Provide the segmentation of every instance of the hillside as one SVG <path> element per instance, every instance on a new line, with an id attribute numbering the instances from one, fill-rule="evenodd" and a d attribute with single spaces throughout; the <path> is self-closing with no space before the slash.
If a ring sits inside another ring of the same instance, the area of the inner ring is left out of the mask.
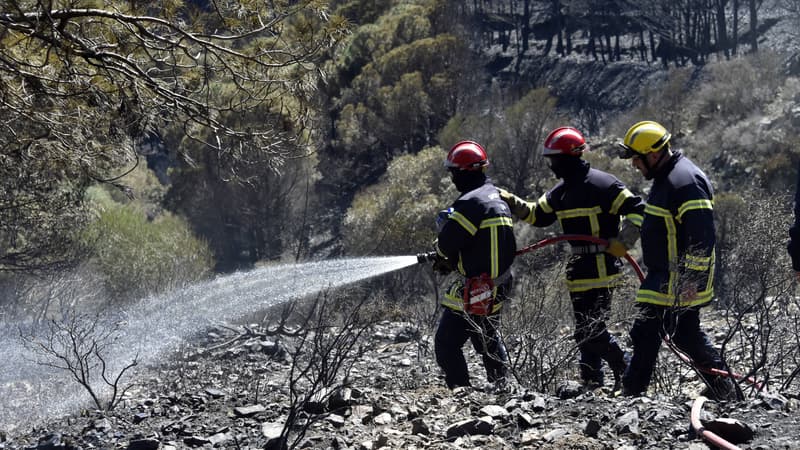
<path id="1" fill-rule="evenodd" d="M 182 166 L 175 161 L 185 142 L 173 135 L 159 143 L 166 159 L 156 175 L 172 178 L 172 185 L 140 180 L 147 202 L 106 219 L 111 225 L 133 224 L 103 235 L 112 259 L 100 261 L 115 278 L 100 281 L 99 263 L 74 278 L 84 289 L 35 290 L 18 309 L 46 310 L 45 301 L 86 299 L 122 308 L 155 291 L 194 284 L 212 271 L 225 272 L 342 255 L 410 254 L 431 249 L 434 213 L 451 201 L 453 192 L 441 163 L 443 147 L 457 136 L 488 141 L 497 180 L 509 187 L 513 181 L 502 168 L 532 168 L 518 183 L 537 196 L 555 181 L 539 155 L 541 130 L 568 122 L 585 130 L 592 143 L 591 164 L 619 176 L 637 194 L 650 187 L 628 163 L 615 158 L 615 144 L 629 124 L 647 118 L 668 121 L 677 143 L 710 175 L 718 194 L 714 208 L 718 218 L 718 299 L 704 311 L 703 326 L 742 372 L 752 370 L 784 395 L 755 391 L 743 382 L 746 401 L 705 404 L 703 421 L 726 417 L 744 422 L 755 434 L 741 449 L 800 449 L 797 380 L 800 352 L 797 284 L 786 259 L 785 236 L 800 151 L 795 142 L 800 130 L 800 61 L 794 24 L 773 12 L 773 1 L 764 1 L 762 53 L 729 60 L 713 54 L 700 66 L 662 67 L 657 61 L 643 62 L 627 55 L 617 62 L 600 62 L 582 53 L 560 57 L 544 52 L 542 39 L 524 54 L 512 45 L 490 43 L 469 54 L 482 70 L 456 70 L 465 47 L 476 50 L 477 42 L 456 42 L 442 17 L 422 17 L 423 2 L 401 2 L 377 24 L 354 27 L 352 47 L 338 48 L 322 104 L 312 135 L 321 142 L 308 145 L 309 157 L 290 159 L 279 168 L 245 164 L 247 183 L 237 184 L 215 171 L 226 164 L 210 157 Z M 433 356 L 432 328 L 442 281 L 426 270 L 404 271 L 363 284 L 366 293 L 347 296 L 347 301 L 363 298 L 383 308 L 357 339 L 315 356 L 316 345 L 339 336 L 337 328 L 299 337 L 295 329 L 278 333 L 262 325 L 223 324 L 197 333 L 182 351 L 138 372 L 134 385 L 114 411 L 83 410 L 43 423 L 18 423 L 0 432 L 0 449 L 81 449 L 276 448 L 275 438 L 287 421 L 293 423 L 291 448 L 390 449 L 707 449 L 689 426 L 690 407 L 702 388 L 697 375 L 662 347 L 658 375 L 650 396 L 632 399 L 615 396 L 608 387 L 587 391 L 577 385 L 570 315 L 562 283 L 564 250 L 552 248 L 535 260 L 518 260 L 520 287 L 514 297 L 520 300 L 504 318 L 513 353 L 521 335 L 540 353 L 520 348 L 526 357 L 561 357 L 530 369 L 553 377 L 549 382 L 519 378 L 503 393 L 483 386 L 478 356 L 468 351 L 475 388 L 447 391 Z M 614 332 L 624 340 L 632 318 L 631 285 L 615 296 Z M 91 193 L 98 214 L 130 207 L 124 193 Z M 517 227 L 519 246 L 557 231 Z M 179 216 L 166 231 L 145 233 L 166 210 Z M 333 306 L 332 323 L 351 312 L 346 302 Z M 340 4 L 389 9 L 383 2 L 351 1 Z M 533 159 L 520 162 L 514 156 L 535 148 Z M 3 286 L 9 298 L 17 280 L 12 275 Z M 540 321 L 529 321 L 522 305 L 535 311 Z M 395 32 L 396 49 L 381 39 Z M 348 347 L 341 360 L 333 350 Z M 49 392 L 31 392 L 46 401 Z M 179 283 L 171 271 L 186 276 Z"/>
<path id="2" fill-rule="evenodd" d="M 380 322 L 361 341 L 366 350 L 349 371 L 349 383 L 322 401 L 311 401 L 299 417 L 294 431 L 306 431 L 296 448 L 335 449 L 563 449 L 708 449 L 689 427 L 689 411 L 693 395 L 616 398 L 606 388 L 582 392 L 574 382 L 560 383 L 557 392 L 528 392 L 517 386 L 501 394 L 481 389 L 481 369 L 474 354 L 469 355 L 471 372 L 477 388 L 452 391 L 445 389 L 430 351 L 431 339 L 409 323 Z M 258 336 L 264 329 L 252 328 L 236 341 L 231 329 L 209 330 L 204 345 L 186 353 L 184 357 L 154 370 L 114 412 L 104 413 L 89 410 L 6 438 L 0 448 L 70 449 L 87 448 L 168 449 L 191 448 L 269 448 L 289 412 L 290 394 L 286 384 L 292 361 L 282 346 L 292 347 L 292 340 L 279 344 L 271 337 Z M 764 394 L 744 402 L 723 404 L 706 402 L 702 419 L 706 423 L 715 418 L 733 418 L 746 424 L 756 433 L 752 441 L 740 444 L 741 449 L 799 449 L 797 400 Z M 696 393 L 699 386 L 689 371 L 681 382 L 686 393 Z"/>

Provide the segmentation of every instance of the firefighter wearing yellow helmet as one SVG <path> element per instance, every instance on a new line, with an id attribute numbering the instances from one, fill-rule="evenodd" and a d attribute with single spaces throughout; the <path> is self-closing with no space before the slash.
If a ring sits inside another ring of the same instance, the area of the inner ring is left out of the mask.
<path id="1" fill-rule="evenodd" d="M 653 181 L 646 203 L 641 229 L 641 240 L 643 261 L 647 268 L 647 276 L 638 290 L 636 299 L 640 312 L 630 331 L 634 353 L 623 379 L 623 393 L 627 395 L 641 395 L 648 389 L 662 337 L 668 336 L 677 347 L 691 357 L 698 366 L 725 370 L 725 365 L 720 355 L 700 327 L 699 308 L 712 301 L 715 254 L 715 228 L 713 212 L 713 191 L 711 183 L 705 173 L 683 154 L 670 148 L 672 135 L 661 124 L 651 121 L 641 121 L 630 127 L 620 145 L 622 149 L 621 158 L 630 159 L 633 166 L 647 179 Z M 719 399 L 729 399 L 736 391 L 730 379 L 700 373 L 709 387 L 709 396 Z"/>

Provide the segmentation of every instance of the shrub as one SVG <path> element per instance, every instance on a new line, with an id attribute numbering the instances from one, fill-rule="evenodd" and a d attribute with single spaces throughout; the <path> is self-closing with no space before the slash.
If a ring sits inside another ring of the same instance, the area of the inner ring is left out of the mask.
<path id="1" fill-rule="evenodd" d="M 169 213 L 164 213 L 149 221 L 140 204 L 135 201 L 124 205 L 113 202 L 104 191 L 94 188 L 90 192 L 91 200 L 96 204 L 97 219 L 84 230 L 83 238 L 92 251 L 92 263 L 102 274 L 109 292 L 113 297 L 134 298 L 175 288 L 204 278 L 210 273 L 213 258 L 207 244 L 195 237 L 184 220 Z"/>

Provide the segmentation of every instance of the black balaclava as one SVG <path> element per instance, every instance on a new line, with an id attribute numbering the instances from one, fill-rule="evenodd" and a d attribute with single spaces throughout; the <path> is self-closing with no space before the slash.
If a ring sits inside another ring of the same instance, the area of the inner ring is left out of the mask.
<path id="1" fill-rule="evenodd" d="M 451 169 L 451 179 L 459 192 L 464 193 L 471 191 L 485 184 L 487 178 L 484 172 L 479 170 L 472 171 L 456 169 Z"/>
<path id="2" fill-rule="evenodd" d="M 550 168 L 557 178 L 566 179 L 578 175 L 583 175 L 586 169 L 587 163 L 578 156 L 562 155 L 556 155 L 552 156 L 548 156 L 549 166 Z"/>

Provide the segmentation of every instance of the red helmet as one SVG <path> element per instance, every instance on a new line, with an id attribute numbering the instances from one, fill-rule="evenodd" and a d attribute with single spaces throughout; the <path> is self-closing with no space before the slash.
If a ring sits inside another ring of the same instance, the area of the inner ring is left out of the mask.
<path id="1" fill-rule="evenodd" d="M 445 167 L 471 171 L 476 171 L 481 170 L 489 164 L 487 154 L 484 148 L 479 144 L 473 141 L 460 141 L 451 148 L 447 155 L 445 162 Z"/>
<path id="2" fill-rule="evenodd" d="M 589 149 L 583 136 L 578 130 L 572 127 L 560 127 L 553 130 L 547 137 L 544 142 L 543 155 L 546 156 L 563 155 L 580 156 L 585 151 Z"/>

